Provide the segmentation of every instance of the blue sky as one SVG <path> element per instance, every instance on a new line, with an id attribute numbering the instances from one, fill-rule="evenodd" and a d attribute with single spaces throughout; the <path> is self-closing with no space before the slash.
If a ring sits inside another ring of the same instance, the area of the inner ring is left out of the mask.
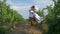
<path id="1" fill-rule="evenodd" d="M 53 1 L 51 0 L 7 0 L 6 4 L 7 2 L 7 5 L 10 5 L 11 9 L 13 9 L 17 11 L 19 13 L 25 18 L 28 18 L 29 14 L 29 10 L 32 5 L 34 5 L 40 8 L 41 9 L 46 7 L 46 5 L 50 6 L 48 5 L 53 5 Z"/>

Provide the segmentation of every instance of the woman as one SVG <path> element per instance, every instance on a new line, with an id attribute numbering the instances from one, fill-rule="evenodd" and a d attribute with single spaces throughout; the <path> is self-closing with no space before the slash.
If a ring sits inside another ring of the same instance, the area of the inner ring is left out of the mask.
<path id="1" fill-rule="evenodd" d="M 31 22 L 31 26 L 34 26 L 35 20 L 34 18 L 35 6 L 32 6 L 30 10 L 29 11 L 30 15 L 29 13 L 29 17 Z"/>

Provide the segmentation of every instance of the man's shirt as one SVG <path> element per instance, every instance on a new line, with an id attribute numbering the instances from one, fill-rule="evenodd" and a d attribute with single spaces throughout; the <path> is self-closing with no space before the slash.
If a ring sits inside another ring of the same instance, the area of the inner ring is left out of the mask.
<path id="1" fill-rule="evenodd" d="M 31 10 L 30 12 L 29 10 L 29 17 L 33 18 L 34 16 L 33 12 L 34 13 L 35 12 Z"/>

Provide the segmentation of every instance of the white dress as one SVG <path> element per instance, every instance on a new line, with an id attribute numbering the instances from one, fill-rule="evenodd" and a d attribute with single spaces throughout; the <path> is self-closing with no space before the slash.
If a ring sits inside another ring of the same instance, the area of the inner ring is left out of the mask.
<path id="1" fill-rule="evenodd" d="M 39 23 L 42 21 L 43 21 L 43 17 L 41 17 L 36 13 L 34 13 L 35 20 Z"/>
<path id="2" fill-rule="evenodd" d="M 35 16 L 35 19 L 39 24 L 42 20 L 43 22 L 43 17 L 40 17 L 38 14 L 31 10 L 30 12 L 29 10 L 30 15 L 29 13 L 29 17 L 34 18 Z"/>

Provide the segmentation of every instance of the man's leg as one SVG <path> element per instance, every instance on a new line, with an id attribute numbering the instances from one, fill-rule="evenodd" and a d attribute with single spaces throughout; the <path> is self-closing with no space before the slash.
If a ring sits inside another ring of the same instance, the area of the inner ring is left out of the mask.
<path id="1" fill-rule="evenodd" d="M 34 20 L 35 19 L 31 18 L 31 26 L 34 26 Z"/>

